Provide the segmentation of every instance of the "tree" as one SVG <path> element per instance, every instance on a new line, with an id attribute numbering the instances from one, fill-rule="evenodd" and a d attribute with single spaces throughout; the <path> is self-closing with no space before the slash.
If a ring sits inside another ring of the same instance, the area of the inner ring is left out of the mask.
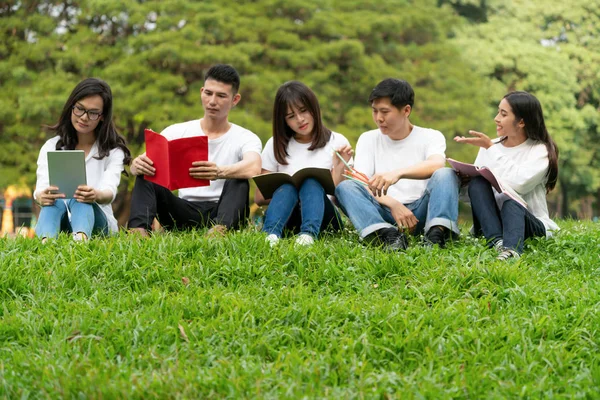
<path id="1" fill-rule="evenodd" d="M 232 63 L 242 74 L 242 103 L 232 114 L 231 120 L 252 129 L 265 141 L 270 135 L 270 121 L 273 98 L 279 84 L 291 79 L 302 80 L 315 90 L 323 107 L 323 114 L 329 126 L 355 140 L 361 132 L 374 127 L 366 100 L 371 89 L 379 80 L 391 76 L 404 78 L 415 86 L 417 97 L 413 118 L 415 122 L 442 130 L 449 138 L 485 121 L 486 111 L 479 106 L 484 98 L 475 83 L 481 80 L 449 40 L 461 19 L 447 8 L 439 8 L 433 0 L 423 3 L 395 0 L 383 2 L 306 0 L 295 2 L 276 0 L 204 2 L 172 1 L 46 1 L 24 1 L 0 7 L 0 78 L 3 94 L 0 104 L 0 162 L 3 171 L 0 187 L 19 180 L 34 184 L 36 153 L 47 136 L 39 126 L 54 123 L 71 89 L 85 76 L 98 76 L 109 82 L 114 92 L 116 124 L 127 138 L 134 154 L 141 152 L 144 128 L 150 127 L 159 131 L 171 123 L 197 118 L 201 115 L 199 92 L 206 71 L 214 62 Z M 127 182 L 121 190 L 126 194 Z"/>
<path id="2" fill-rule="evenodd" d="M 596 33 L 600 27 L 599 1 L 576 1 L 575 4 L 556 1 L 536 2 L 509 1 L 492 3 L 488 8 L 488 23 L 466 25 L 454 41 L 464 50 L 465 59 L 470 60 L 473 67 L 487 80 L 490 108 L 495 110 L 498 100 L 509 90 L 528 90 L 539 98 L 544 108 L 548 127 L 560 150 L 560 165 L 559 180 L 561 215 L 570 215 L 572 199 L 596 193 L 600 185 L 600 175 L 597 145 L 599 137 L 597 111 L 600 105 L 599 42 Z"/>

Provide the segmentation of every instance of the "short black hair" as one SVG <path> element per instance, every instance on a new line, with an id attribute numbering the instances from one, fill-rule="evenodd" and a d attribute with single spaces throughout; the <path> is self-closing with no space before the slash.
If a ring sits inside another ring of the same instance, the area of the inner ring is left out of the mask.
<path id="1" fill-rule="evenodd" d="M 210 79 L 227 84 L 231 84 L 234 96 L 238 92 L 240 85 L 240 77 L 238 73 L 235 68 L 230 65 L 226 64 L 216 64 L 210 68 L 207 72 L 205 76 L 205 82 Z"/>
<path id="2" fill-rule="evenodd" d="M 387 78 L 380 82 L 372 91 L 368 100 L 370 104 L 375 100 L 382 98 L 390 98 L 390 102 L 397 108 L 399 109 L 407 105 L 413 107 L 414 101 L 414 91 L 410 84 L 403 80 L 391 78 Z"/>

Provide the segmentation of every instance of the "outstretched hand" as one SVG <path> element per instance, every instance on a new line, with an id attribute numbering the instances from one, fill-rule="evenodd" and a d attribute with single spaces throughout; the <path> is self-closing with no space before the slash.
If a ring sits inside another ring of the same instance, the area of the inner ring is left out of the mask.
<path id="1" fill-rule="evenodd" d="M 459 143 L 464 143 L 469 144 L 487 149 L 493 145 L 492 140 L 484 133 L 472 130 L 469 130 L 469 134 L 474 137 L 456 136 L 453 140 Z"/>

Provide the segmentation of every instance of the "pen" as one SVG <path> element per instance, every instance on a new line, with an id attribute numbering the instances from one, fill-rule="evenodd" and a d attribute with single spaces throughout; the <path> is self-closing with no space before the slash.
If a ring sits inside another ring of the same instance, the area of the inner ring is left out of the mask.
<path id="1" fill-rule="evenodd" d="M 366 181 L 370 180 L 369 179 L 366 175 L 356 170 L 345 161 L 338 151 L 334 151 L 337 156 L 344 164 L 348 169 L 349 171 L 358 176 L 362 178 Z"/>
<path id="2" fill-rule="evenodd" d="M 356 182 L 365 186 L 368 186 L 368 183 L 364 181 L 357 179 L 349 175 L 345 174 L 343 174 L 344 178 L 345 176 L 346 178 Z"/>

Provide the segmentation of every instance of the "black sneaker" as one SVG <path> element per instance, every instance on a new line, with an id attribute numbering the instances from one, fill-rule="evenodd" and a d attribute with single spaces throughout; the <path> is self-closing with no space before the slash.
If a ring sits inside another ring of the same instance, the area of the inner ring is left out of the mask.
<path id="1" fill-rule="evenodd" d="M 497 257 L 497 260 L 505 261 L 511 259 L 519 259 L 520 257 L 519 253 L 512 249 L 504 248 L 499 254 Z"/>
<path id="2" fill-rule="evenodd" d="M 378 230 L 370 235 L 373 242 L 377 244 L 382 246 L 384 250 L 392 251 L 405 250 L 408 246 L 408 242 L 406 236 L 395 227 L 388 228 L 383 228 Z"/>
<path id="3" fill-rule="evenodd" d="M 429 230 L 424 237 L 424 241 L 425 245 L 430 246 L 437 245 L 441 248 L 444 248 L 446 244 L 446 232 L 439 226 L 433 226 Z"/>

